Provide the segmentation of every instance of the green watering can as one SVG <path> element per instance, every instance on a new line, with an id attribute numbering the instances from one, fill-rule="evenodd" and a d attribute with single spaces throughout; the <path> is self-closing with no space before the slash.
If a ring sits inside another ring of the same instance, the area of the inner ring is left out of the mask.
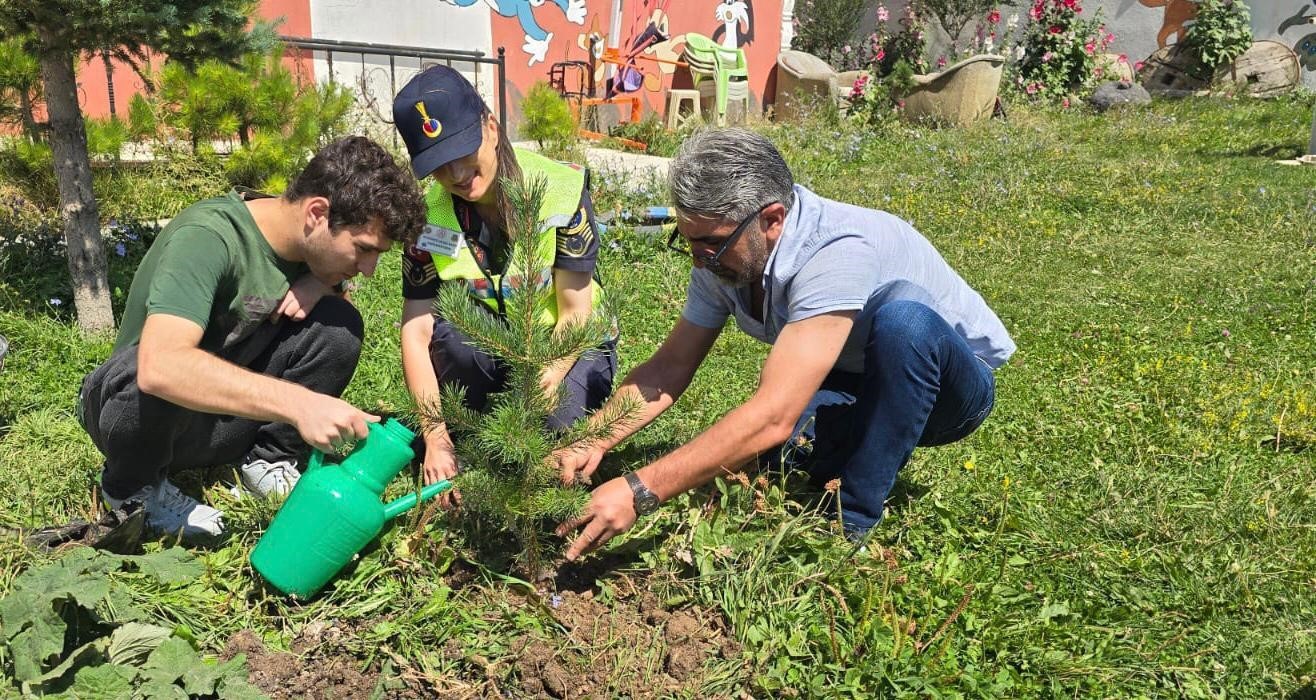
<path id="1" fill-rule="evenodd" d="M 416 457 L 410 445 L 416 434 L 390 417 L 380 423 L 369 424 L 369 433 L 340 464 L 325 466 L 323 452 L 313 451 L 307 468 L 251 553 L 251 563 L 264 579 L 283 593 L 305 599 L 312 597 L 378 535 L 386 522 L 417 505 L 451 488 L 451 481 L 443 480 L 383 505 L 380 499 L 385 486 Z"/>

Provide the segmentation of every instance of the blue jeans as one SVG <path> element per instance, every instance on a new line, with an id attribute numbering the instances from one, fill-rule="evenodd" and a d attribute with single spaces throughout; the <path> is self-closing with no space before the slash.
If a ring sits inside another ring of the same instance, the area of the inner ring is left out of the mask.
<path id="1" fill-rule="evenodd" d="M 849 534 L 864 533 L 882 519 L 885 500 L 915 446 L 935 446 L 957 441 L 972 433 L 990 413 L 994 400 L 994 372 L 971 351 L 965 340 L 929 307 L 913 301 L 893 301 L 882 306 L 872 315 L 862 374 L 833 370 L 806 408 L 782 454 L 787 466 L 804 466 L 817 484 L 840 478 L 839 508 L 843 524 Z"/>

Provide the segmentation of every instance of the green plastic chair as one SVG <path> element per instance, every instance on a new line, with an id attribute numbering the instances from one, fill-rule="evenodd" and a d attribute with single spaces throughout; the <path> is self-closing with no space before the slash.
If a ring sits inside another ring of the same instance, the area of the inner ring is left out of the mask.
<path id="1" fill-rule="evenodd" d="M 748 81 L 747 61 L 743 49 L 738 48 L 732 49 L 719 44 L 708 37 L 689 32 L 685 37 L 686 45 L 683 58 L 689 68 L 694 85 L 697 89 L 701 82 L 712 79 L 715 83 L 716 115 L 720 124 L 724 122 L 727 109 L 728 95 L 728 84 L 732 81 Z"/>

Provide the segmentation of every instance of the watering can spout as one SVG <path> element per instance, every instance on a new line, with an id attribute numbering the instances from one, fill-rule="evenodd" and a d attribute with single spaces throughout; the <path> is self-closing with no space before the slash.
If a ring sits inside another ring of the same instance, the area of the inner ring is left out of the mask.
<path id="1" fill-rule="evenodd" d="M 384 506 L 384 516 L 386 521 L 392 519 L 416 506 L 418 503 L 426 501 L 450 489 L 452 485 L 451 480 L 443 480 L 429 485 L 421 489 L 419 493 L 413 492 L 392 501 Z"/>

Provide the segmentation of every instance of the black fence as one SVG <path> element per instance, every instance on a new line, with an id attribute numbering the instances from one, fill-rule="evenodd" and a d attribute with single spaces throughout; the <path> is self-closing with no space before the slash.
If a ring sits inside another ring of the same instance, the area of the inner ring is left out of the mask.
<path id="1" fill-rule="evenodd" d="M 334 81 L 335 63 L 355 62 L 361 67 L 363 76 L 367 73 L 366 56 L 387 57 L 388 62 L 390 110 L 374 109 L 381 120 L 391 123 L 391 98 L 397 91 L 397 58 L 414 58 L 419 60 L 419 71 L 440 63 L 451 67 L 455 64 L 467 64 L 476 66 L 474 84 L 478 92 L 485 81 L 477 66 L 486 65 L 493 67 L 498 114 L 505 134 L 509 133 L 507 120 L 509 112 L 507 101 L 505 49 L 499 46 L 495 58 L 478 51 L 448 50 L 388 44 L 353 42 L 312 38 L 281 36 L 281 40 L 289 50 L 289 57 L 300 63 L 304 52 L 312 52 L 311 59 L 323 58 L 328 66 L 328 81 Z M 108 53 L 102 52 L 101 57 L 105 65 L 109 112 L 110 116 L 115 116 L 115 71 Z M 86 101 L 85 88 L 80 84 L 82 103 Z M 395 147 L 397 139 L 395 131 L 394 137 Z"/>
<path id="2" fill-rule="evenodd" d="M 288 47 L 287 57 L 300 61 L 303 52 L 312 52 L 311 58 L 325 60 L 328 72 L 326 79 L 335 82 L 335 65 L 355 64 L 360 67 L 362 76 L 368 75 L 367 56 L 388 58 L 389 108 L 374 110 L 381 120 L 391 123 L 391 99 L 400 87 L 397 80 L 397 58 L 412 58 L 420 60 L 419 71 L 440 63 L 453 68 L 455 63 L 476 66 L 473 83 L 479 92 L 485 80 L 478 66 L 487 65 L 494 69 L 495 93 L 497 97 L 497 111 L 504 133 L 508 133 L 508 115 L 505 50 L 499 46 L 495 58 L 478 51 L 449 50 L 388 44 L 339 41 L 327 39 L 281 36 L 280 40 Z"/>

